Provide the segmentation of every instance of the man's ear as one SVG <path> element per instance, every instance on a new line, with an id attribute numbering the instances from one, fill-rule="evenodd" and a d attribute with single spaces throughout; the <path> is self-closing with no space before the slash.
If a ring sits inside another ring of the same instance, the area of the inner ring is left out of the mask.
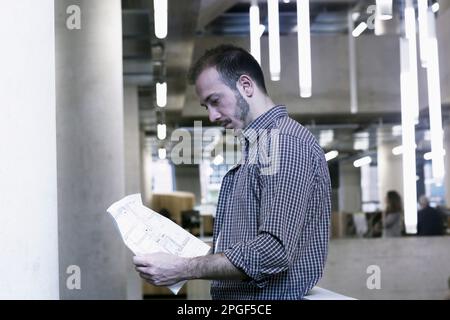
<path id="1" fill-rule="evenodd" d="M 250 76 L 243 74 L 245 75 L 241 75 L 238 80 L 238 87 L 240 88 L 241 94 L 242 94 L 248 97 L 252 97 L 254 94 L 255 88 L 255 84 L 253 80 Z"/>

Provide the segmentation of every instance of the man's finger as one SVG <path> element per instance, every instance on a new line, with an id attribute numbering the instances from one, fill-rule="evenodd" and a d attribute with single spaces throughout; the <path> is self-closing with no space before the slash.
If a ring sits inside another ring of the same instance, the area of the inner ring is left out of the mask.
<path id="1" fill-rule="evenodd" d="M 140 277 L 148 281 L 152 282 L 153 280 L 152 276 L 149 275 L 145 273 L 139 273 Z"/>
<path id="2" fill-rule="evenodd" d="M 134 256 L 133 259 L 133 263 L 137 266 L 149 266 L 150 264 L 147 258 L 143 256 Z"/>
<path id="3" fill-rule="evenodd" d="M 137 272 L 147 274 L 149 274 L 148 269 L 147 267 L 141 266 L 136 266 L 135 268 Z"/>

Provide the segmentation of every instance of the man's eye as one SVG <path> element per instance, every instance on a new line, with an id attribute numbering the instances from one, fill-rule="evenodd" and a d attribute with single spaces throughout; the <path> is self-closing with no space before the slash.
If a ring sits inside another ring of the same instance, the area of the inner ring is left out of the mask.
<path id="1" fill-rule="evenodd" d="M 217 106 L 219 102 L 219 100 L 217 99 L 213 100 L 211 102 L 212 105 Z"/>

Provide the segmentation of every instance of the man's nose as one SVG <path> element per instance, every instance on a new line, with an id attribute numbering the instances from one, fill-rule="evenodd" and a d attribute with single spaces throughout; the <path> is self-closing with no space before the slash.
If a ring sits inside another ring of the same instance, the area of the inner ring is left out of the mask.
<path id="1" fill-rule="evenodd" d="M 214 108 L 210 108 L 208 109 L 209 115 L 209 120 L 212 122 L 217 122 L 220 118 L 221 117 L 220 113 L 213 109 Z"/>

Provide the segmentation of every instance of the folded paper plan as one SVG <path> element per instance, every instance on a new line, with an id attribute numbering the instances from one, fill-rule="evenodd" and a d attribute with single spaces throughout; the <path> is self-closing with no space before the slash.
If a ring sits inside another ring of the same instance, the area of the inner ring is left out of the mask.
<path id="1" fill-rule="evenodd" d="M 184 257 L 192 257 L 206 255 L 210 249 L 208 245 L 191 234 L 172 221 L 143 205 L 140 194 L 133 194 L 126 197 L 111 205 L 107 210 L 113 217 L 124 241 L 128 248 L 136 255 L 141 255 L 159 252 L 165 252 Z M 176 295 L 186 281 L 183 281 L 168 287 Z"/>

